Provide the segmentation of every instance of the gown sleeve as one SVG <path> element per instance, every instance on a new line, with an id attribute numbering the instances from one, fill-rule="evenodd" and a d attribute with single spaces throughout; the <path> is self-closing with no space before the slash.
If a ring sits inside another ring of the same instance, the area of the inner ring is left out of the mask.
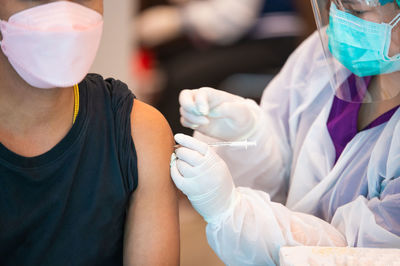
<path id="1" fill-rule="evenodd" d="M 296 246 L 300 245 L 315 246 L 346 246 L 346 242 L 344 236 L 330 224 L 314 216 L 302 213 L 290 211 L 288 208 L 278 203 L 271 202 L 268 194 L 264 192 L 245 188 L 238 187 L 237 191 L 239 198 L 231 212 L 213 223 L 208 224 L 206 230 L 209 244 L 222 260 L 228 265 L 279 265 L 279 251 L 282 246 Z"/>

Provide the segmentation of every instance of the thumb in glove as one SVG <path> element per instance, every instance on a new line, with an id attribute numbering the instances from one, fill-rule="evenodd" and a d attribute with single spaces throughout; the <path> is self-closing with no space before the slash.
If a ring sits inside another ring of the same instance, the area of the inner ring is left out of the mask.
<path id="1" fill-rule="evenodd" d="M 171 175 L 173 180 L 176 185 L 183 193 L 187 195 L 193 206 L 203 217 L 209 223 L 217 219 L 232 208 L 236 198 L 236 193 L 234 184 L 228 168 L 223 160 L 205 143 L 186 135 L 181 134 L 177 134 L 174 139 L 181 145 L 172 156 L 171 161 Z"/>

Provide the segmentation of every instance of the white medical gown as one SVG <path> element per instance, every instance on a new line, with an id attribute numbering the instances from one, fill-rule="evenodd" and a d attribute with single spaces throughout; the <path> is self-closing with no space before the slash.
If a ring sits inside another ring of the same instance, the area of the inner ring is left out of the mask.
<path id="1" fill-rule="evenodd" d="M 262 127 L 251 140 L 257 141 L 257 147 L 246 150 L 221 148 L 216 150 L 229 166 L 240 196 L 233 209 L 225 213 L 215 222 L 207 225 L 207 236 L 210 245 L 227 265 L 273 265 L 279 263 L 279 250 L 281 246 L 311 245 L 318 246 L 347 246 L 391 248 L 400 248 L 400 164 L 400 108 L 396 111 L 389 121 L 378 126 L 358 133 L 347 146 L 335 164 L 335 150 L 326 125 L 334 96 L 329 81 L 329 74 L 318 34 L 314 32 L 290 57 L 280 73 L 265 90 L 261 104 L 264 113 Z M 208 137 L 196 133 L 198 138 L 211 141 Z"/>

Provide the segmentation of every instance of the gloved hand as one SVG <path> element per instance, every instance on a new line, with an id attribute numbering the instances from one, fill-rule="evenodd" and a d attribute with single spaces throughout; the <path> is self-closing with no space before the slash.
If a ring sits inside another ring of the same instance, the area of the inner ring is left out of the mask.
<path id="1" fill-rule="evenodd" d="M 247 99 L 222 91 L 206 87 L 194 90 L 183 90 L 180 94 L 179 101 L 181 106 L 180 111 L 182 125 L 196 130 L 205 135 L 219 139 L 228 141 L 248 139 L 257 129 L 260 119 L 262 110 L 254 101 Z"/>
<path id="2" fill-rule="evenodd" d="M 176 185 L 183 193 L 187 195 L 193 206 L 197 211 L 209 223 L 211 223 L 232 209 L 236 200 L 236 190 L 230 173 L 224 161 L 205 143 L 186 135 L 178 134 L 175 137 L 176 142 L 182 146 L 172 154 L 171 163 L 171 175 L 173 180 Z"/>

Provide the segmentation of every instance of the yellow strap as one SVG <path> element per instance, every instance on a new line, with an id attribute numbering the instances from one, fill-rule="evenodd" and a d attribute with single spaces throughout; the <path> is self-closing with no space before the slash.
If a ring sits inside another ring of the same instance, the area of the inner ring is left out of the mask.
<path id="1" fill-rule="evenodd" d="M 75 84 L 74 87 L 74 107 L 73 120 L 73 124 L 74 124 L 79 111 L 79 89 L 78 84 Z"/>

